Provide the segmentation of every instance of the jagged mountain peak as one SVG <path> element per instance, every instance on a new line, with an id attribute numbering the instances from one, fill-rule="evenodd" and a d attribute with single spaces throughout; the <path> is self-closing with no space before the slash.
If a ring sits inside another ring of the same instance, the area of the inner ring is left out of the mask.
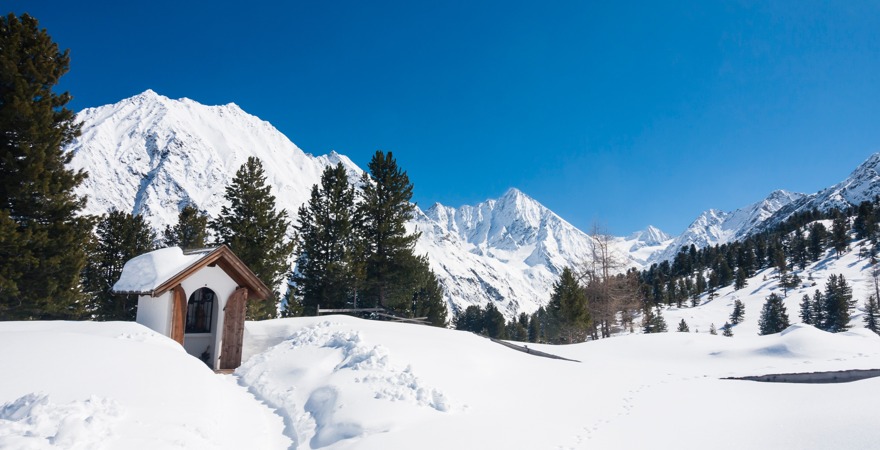
<path id="1" fill-rule="evenodd" d="M 159 229 L 176 221 L 176 213 L 183 205 L 192 204 L 214 216 L 222 205 L 224 188 L 248 157 L 255 156 L 262 160 L 268 181 L 272 185 L 280 206 L 292 214 L 307 197 L 312 184 L 317 183 L 324 166 L 338 162 L 345 164 L 354 180 L 361 171 L 347 157 L 332 154 L 315 157 L 306 154 L 269 123 L 243 111 L 234 104 L 209 106 L 187 99 L 173 100 L 148 89 L 142 93 L 113 104 L 83 110 L 77 116 L 83 123 L 82 135 L 66 149 L 73 153 L 72 167 L 87 170 L 91 175 L 78 189 L 78 193 L 88 195 L 87 214 L 101 214 L 112 209 L 143 215 L 154 228 Z"/>
<path id="2" fill-rule="evenodd" d="M 634 241 L 643 245 L 644 246 L 653 246 L 660 245 L 666 241 L 672 239 L 672 237 L 653 225 L 649 225 L 644 229 L 631 234 L 627 240 Z"/>
<path id="3" fill-rule="evenodd" d="M 830 187 L 821 190 L 811 195 L 803 196 L 774 212 L 771 217 L 764 221 L 759 228 L 763 230 L 783 222 L 794 214 L 814 209 L 822 211 L 827 211 L 834 208 L 842 209 L 859 204 L 864 201 L 870 201 L 880 194 L 880 153 L 874 153 L 863 162 L 844 180 Z"/>

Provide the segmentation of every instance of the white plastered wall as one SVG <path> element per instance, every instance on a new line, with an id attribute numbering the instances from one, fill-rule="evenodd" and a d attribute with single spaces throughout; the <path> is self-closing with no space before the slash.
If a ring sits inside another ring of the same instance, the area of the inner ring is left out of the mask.
<path id="1" fill-rule="evenodd" d="M 137 322 L 159 333 L 170 337 L 171 333 L 171 301 L 172 295 L 170 291 L 159 297 L 152 297 L 148 295 L 138 295 Z"/>

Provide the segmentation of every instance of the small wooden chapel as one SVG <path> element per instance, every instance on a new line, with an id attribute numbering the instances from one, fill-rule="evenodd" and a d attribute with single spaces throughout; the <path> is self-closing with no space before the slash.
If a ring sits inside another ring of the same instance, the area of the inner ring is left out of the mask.
<path id="1" fill-rule="evenodd" d="M 201 359 L 211 368 L 217 370 L 236 369 L 241 363 L 246 301 L 262 301 L 271 296 L 271 290 L 226 246 L 208 249 L 189 250 L 173 247 L 156 250 L 136 257 L 126 262 L 119 280 L 113 286 L 112 293 L 138 295 L 137 322 L 180 343 L 188 353 Z"/>

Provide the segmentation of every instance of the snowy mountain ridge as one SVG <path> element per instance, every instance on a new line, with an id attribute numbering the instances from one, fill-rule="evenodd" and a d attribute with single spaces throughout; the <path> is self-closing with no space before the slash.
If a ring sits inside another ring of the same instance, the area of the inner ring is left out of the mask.
<path id="1" fill-rule="evenodd" d="M 206 106 L 189 99 L 173 100 L 149 90 L 114 104 L 85 109 L 77 115 L 83 123 L 82 135 L 66 149 L 73 152 L 72 169 L 85 169 L 90 175 L 76 192 L 89 197 L 86 214 L 102 214 L 114 209 L 142 215 L 156 231 L 176 222 L 178 210 L 192 203 L 212 217 L 218 214 L 222 205 L 224 189 L 250 155 L 261 159 L 279 208 L 284 208 L 293 220 L 300 205 L 308 199 L 312 185 L 318 183 L 324 167 L 342 162 L 355 184 L 364 172 L 347 157 L 335 152 L 318 156 L 305 153 L 270 124 L 234 105 Z M 509 318 L 520 312 L 530 312 L 547 302 L 558 273 L 565 266 L 579 266 L 590 256 L 594 239 L 517 189 L 511 189 L 499 198 L 457 208 L 436 204 L 424 211 L 417 209 L 409 228 L 422 233 L 416 248 L 420 254 L 426 254 L 445 289 L 447 302 L 452 310 L 492 301 Z M 778 190 L 765 199 L 730 213 L 717 210 L 706 210 L 676 239 L 652 226 L 626 237 L 614 237 L 608 242 L 625 267 L 641 268 L 673 257 L 682 246 L 705 246 L 730 242 L 761 230 L 804 208 L 852 205 L 880 193 L 880 153 L 871 157 L 842 182 L 810 196 Z"/>
<path id="2" fill-rule="evenodd" d="M 211 216 L 217 216 L 222 205 L 224 188 L 249 156 L 259 156 L 280 208 L 285 208 L 292 217 L 309 195 L 311 186 L 316 183 L 325 167 L 342 162 L 355 181 L 361 170 L 345 156 L 333 153 L 316 157 L 305 153 L 270 124 L 241 110 L 237 105 L 206 106 L 188 99 L 173 100 L 149 90 L 111 105 L 85 109 L 76 116 L 83 122 L 82 135 L 67 148 L 74 154 L 71 166 L 76 169 L 85 169 L 90 175 L 78 189 L 76 194 L 89 196 L 86 214 L 102 214 L 113 209 L 143 215 L 157 231 L 176 222 L 178 211 L 188 204 L 194 204 Z"/>
<path id="3" fill-rule="evenodd" d="M 85 109 L 77 116 L 83 123 L 83 135 L 66 149 L 73 152 L 72 168 L 86 170 L 90 175 L 76 192 L 89 198 L 86 214 L 102 214 L 114 209 L 144 216 L 156 231 L 176 222 L 178 211 L 190 203 L 214 217 L 220 212 L 225 187 L 249 156 L 260 157 L 278 207 L 286 210 L 292 219 L 309 196 L 311 186 L 319 182 L 324 167 L 342 162 L 350 174 L 350 181 L 357 182 L 363 171 L 348 158 L 336 152 L 316 157 L 304 152 L 270 124 L 245 112 L 236 105 L 206 106 L 188 99 L 172 100 L 150 90 L 115 104 Z M 416 251 L 427 254 L 446 291 L 447 301 L 452 309 L 493 301 L 509 318 L 521 311 L 530 312 L 548 301 L 550 288 L 562 266 L 578 264 L 591 247 L 591 238 L 521 192 L 513 188 L 499 199 L 456 209 L 437 204 L 425 212 L 417 209 L 409 228 L 422 232 Z"/>
<path id="4" fill-rule="evenodd" d="M 654 254 L 648 259 L 651 263 L 673 259 L 682 247 L 693 245 L 698 249 L 712 245 L 728 243 L 744 238 L 755 231 L 777 212 L 786 206 L 804 197 L 804 194 L 790 192 L 782 190 L 777 190 L 768 195 L 765 199 L 729 213 L 713 209 L 704 212 L 680 235 L 673 240 L 671 244 L 662 251 Z"/>
<path id="5" fill-rule="evenodd" d="M 874 153 L 861 164 L 844 180 L 830 187 L 809 195 L 804 196 L 786 205 L 764 221 L 758 229 L 762 230 L 783 222 L 794 214 L 815 209 L 822 211 L 827 211 L 834 208 L 844 209 L 850 206 L 855 206 L 864 201 L 871 201 L 880 194 L 880 153 Z"/>

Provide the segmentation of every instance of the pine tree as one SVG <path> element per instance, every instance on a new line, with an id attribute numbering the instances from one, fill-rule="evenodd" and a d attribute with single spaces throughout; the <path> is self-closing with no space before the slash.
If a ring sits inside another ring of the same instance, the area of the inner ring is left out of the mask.
<path id="1" fill-rule="evenodd" d="M 565 266 L 558 281 L 554 284 L 549 307 L 555 312 L 559 323 L 562 336 L 569 343 L 580 342 L 586 340 L 586 332 L 591 324 L 591 317 L 588 309 L 586 292 L 577 281 L 571 268 Z"/>
<path id="2" fill-rule="evenodd" d="M 238 170 L 234 178 L 226 188 L 224 197 L 229 204 L 222 207 L 219 216 L 208 224 L 214 233 L 217 244 L 226 244 L 243 261 L 266 286 L 273 288 L 279 286 L 288 267 L 288 259 L 292 253 L 294 242 L 285 236 L 290 226 L 286 210 L 275 211 L 275 198 L 266 182 L 266 177 L 261 161 L 255 157 L 250 157 Z M 247 317 L 251 320 L 260 320 L 276 317 L 279 294 L 276 290 L 273 297 L 257 302 L 248 302 Z"/>
<path id="3" fill-rule="evenodd" d="M 355 188 L 349 184 L 346 170 L 341 163 L 334 167 L 326 167 L 322 174 L 320 184 L 312 187 L 310 199 L 299 208 L 296 229 L 296 270 L 289 275 L 289 283 L 293 286 L 296 297 L 306 314 L 315 316 L 317 307 L 332 308 L 354 307 L 357 302 L 358 288 L 363 281 L 362 242 L 357 233 L 355 210 Z M 288 300 L 288 308 L 293 304 Z"/>
<path id="4" fill-rule="evenodd" d="M 643 316 L 642 325 L 642 331 L 645 333 L 656 333 L 667 332 L 667 326 L 665 320 L 659 307 L 658 306 L 655 313 L 649 305 L 646 305 Z"/>
<path id="5" fill-rule="evenodd" d="M 880 335 L 880 306 L 877 299 L 874 295 L 870 295 L 866 303 L 865 308 L 864 323 L 866 328 Z"/>
<path id="6" fill-rule="evenodd" d="M 679 324 L 678 323 L 678 327 L 677 331 L 680 332 L 690 332 L 689 327 L 683 318 L 682 318 Z"/>
<path id="7" fill-rule="evenodd" d="M 824 253 L 825 245 L 825 241 L 827 237 L 827 229 L 822 223 L 816 222 L 811 226 L 809 236 L 808 247 L 808 251 L 811 261 L 818 261 Z"/>
<path id="8" fill-rule="evenodd" d="M 824 327 L 825 319 L 826 318 L 824 297 L 821 292 L 817 289 L 814 293 L 812 300 L 813 325 L 821 329 Z"/>
<path id="9" fill-rule="evenodd" d="M 173 226 L 167 225 L 163 233 L 163 243 L 166 247 L 177 246 L 184 249 L 193 249 L 206 247 L 207 243 L 207 232 L 208 216 L 193 205 L 187 205 L 178 213 L 178 223 Z"/>
<path id="10" fill-rule="evenodd" d="M 484 313 L 481 307 L 477 305 L 471 305 L 464 309 L 466 310 L 456 312 L 456 313 L 453 319 L 453 325 L 456 330 L 467 331 L 475 333 L 483 333 L 484 319 L 483 320 Z"/>
<path id="11" fill-rule="evenodd" d="M 722 332 L 723 336 L 728 337 L 733 337 L 732 326 L 730 323 L 726 322 L 725 323 L 722 327 Z"/>
<path id="12" fill-rule="evenodd" d="M 808 294 L 804 294 L 802 301 L 800 304 L 800 317 L 803 323 L 810 325 L 815 325 L 814 317 L 815 317 L 813 309 L 813 302 Z"/>
<path id="13" fill-rule="evenodd" d="M 417 317 L 426 317 L 428 322 L 434 326 L 443 327 L 447 327 L 447 310 L 446 303 L 443 298 L 443 293 L 441 285 L 434 272 L 430 269 L 426 258 L 421 256 L 416 264 L 418 268 L 414 276 L 416 289 L 413 294 L 412 307 L 412 316 Z"/>
<path id="14" fill-rule="evenodd" d="M 156 235 L 141 215 L 135 216 L 115 210 L 101 217 L 96 228 L 96 234 L 90 247 L 87 265 L 83 273 L 83 283 L 90 296 L 89 312 L 95 320 L 125 320 L 130 321 L 135 319 L 137 307 L 137 297 L 133 295 L 115 295 L 110 293 L 112 286 L 120 277 L 124 264 L 130 259 L 155 249 Z"/>
<path id="15" fill-rule="evenodd" d="M 842 332 L 848 330 L 851 313 L 855 303 L 852 297 L 852 290 L 842 274 L 838 275 L 832 274 L 826 284 L 824 296 L 824 309 L 823 307 L 824 319 L 822 329 L 831 332 Z"/>
<path id="16" fill-rule="evenodd" d="M 502 339 L 507 339 L 504 316 L 502 314 L 491 301 L 490 301 L 485 310 L 483 318 L 483 328 L 487 336 L 491 338 Z"/>
<path id="17" fill-rule="evenodd" d="M 734 289 L 737 290 L 741 289 L 747 286 L 748 282 L 747 281 L 747 277 L 746 273 L 744 269 L 740 267 L 736 271 L 736 275 L 734 285 Z"/>
<path id="18" fill-rule="evenodd" d="M 37 20 L 26 14 L 19 17 L 10 14 L 0 18 L 0 244 L 0 319 L 38 319 L 77 318 L 82 314 L 84 296 L 81 290 L 80 275 L 86 263 L 86 248 L 92 228 L 91 219 L 78 215 L 86 200 L 76 196 L 73 191 L 86 177 L 86 173 L 67 169 L 73 154 L 62 149 L 81 133 L 72 111 L 65 107 L 72 97 L 68 93 L 56 94 L 53 89 L 69 67 L 69 52 L 60 51 L 45 29 L 39 29 Z"/>
<path id="19" fill-rule="evenodd" d="M 713 322 L 710 325 L 709 334 L 712 335 L 717 335 L 717 330 Z"/>
<path id="20" fill-rule="evenodd" d="M 528 329 L 528 341 L 534 343 L 541 341 L 541 329 L 540 325 L 541 321 L 540 317 L 539 312 L 544 312 L 542 307 L 530 316 L 529 324 Z"/>
<path id="21" fill-rule="evenodd" d="M 730 322 L 735 325 L 743 321 L 745 311 L 743 302 L 738 299 L 734 299 L 734 308 L 731 314 L 730 318 Z"/>
<path id="22" fill-rule="evenodd" d="M 849 228 L 847 218 L 841 214 L 834 218 L 832 223 L 831 242 L 838 258 L 840 257 L 842 253 L 846 251 L 848 246 L 848 232 Z"/>
<path id="23" fill-rule="evenodd" d="M 364 303 L 400 311 L 406 310 L 413 290 L 410 280 L 414 268 L 407 264 L 411 260 L 415 243 L 419 234 L 408 234 L 404 225 L 412 216 L 415 205 L 410 203 L 413 187 L 406 173 L 399 168 L 391 152 L 385 153 L 377 150 L 368 166 L 369 173 L 363 174 L 361 200 L 357 208 L 361 226 L 359 230 L 365 241 L 365 262 Z"/>
<path id="24" fill-rule="evenodd" d="M 759 320 L 759 334 L 764 335 L 776 333 L 783 331 L 789 326 L 789 318 L 784 304 L 781 297 L 772 292 L 765 302 Z"/>

